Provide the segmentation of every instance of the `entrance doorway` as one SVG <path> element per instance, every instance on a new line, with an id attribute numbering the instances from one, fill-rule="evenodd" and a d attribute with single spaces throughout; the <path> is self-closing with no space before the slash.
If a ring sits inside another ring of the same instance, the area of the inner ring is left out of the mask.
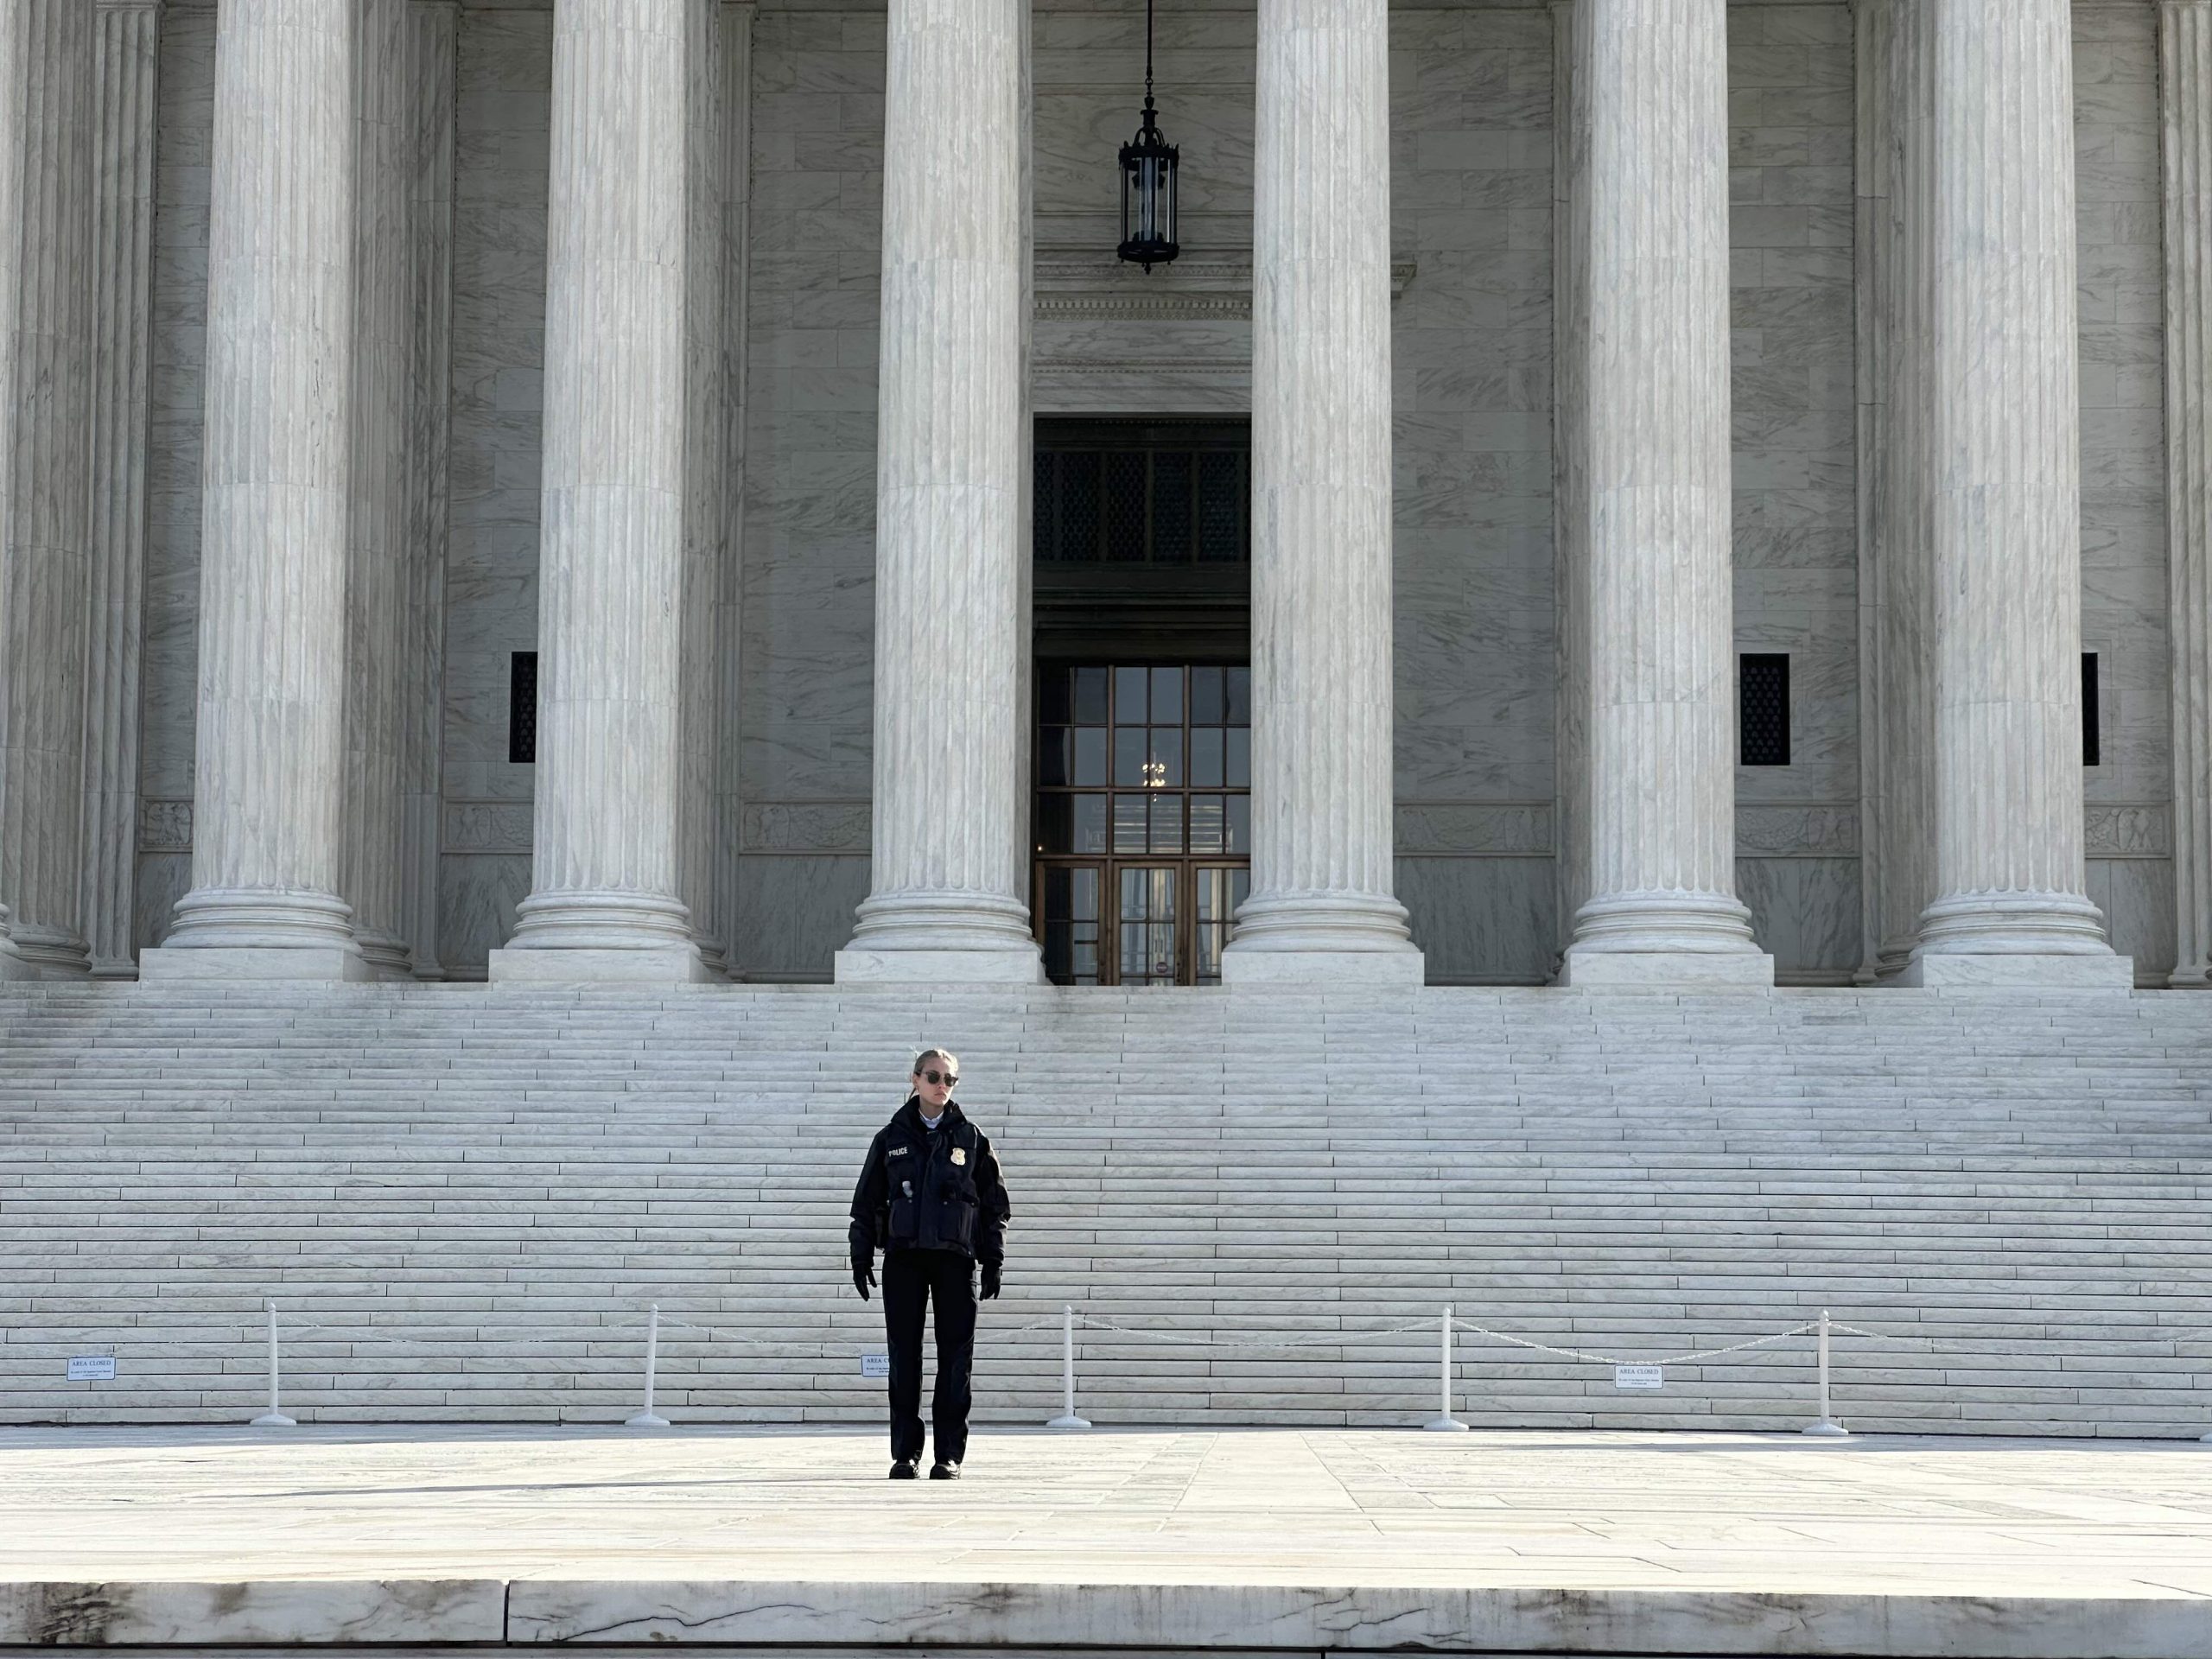
<path id="1" fill-rule="evenodd" d="M 1250 891 L 1249 670 L 1243 665 L 1157 664 L 1040 664 L 1038 671 L 1036 855 L 1033 908 L 1048 976 L 1056 983 L 1075 985 L 1185 985 L 1217 983 L 1235 912 Z"/>

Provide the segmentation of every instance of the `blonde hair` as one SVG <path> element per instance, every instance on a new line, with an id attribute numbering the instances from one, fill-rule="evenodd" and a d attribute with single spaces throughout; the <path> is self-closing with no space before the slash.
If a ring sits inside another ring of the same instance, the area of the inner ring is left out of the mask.
<path id="1" fill-rule="evenodd" d="M 958 1058 L 949 1051 L 932 1047 L 920 1052 L 915 1058 L 910 1071 L 910 1076 L 919 1076 L 925 1065 L 931 1060 L 937 1061 L 957 1077 L 960 1069 Z"/>

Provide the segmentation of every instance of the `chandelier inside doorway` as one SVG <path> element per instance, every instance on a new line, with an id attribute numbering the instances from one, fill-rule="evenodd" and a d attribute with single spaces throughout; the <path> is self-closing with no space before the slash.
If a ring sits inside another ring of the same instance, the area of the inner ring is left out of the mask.
<path id="1" fill-rule="evenodd" d="M 1117 251 L 1121 260 L 1140 264 L 1147 274 L 1155 264 L 1171 263 L 1179 252 L 1175 217 L 1179 147 L 1166 143 L 1157 125 L 1153 92 L 1153 0 L 1147 0 L 1146 92 L 1141 125 L 1134 139 L 1121 147 L 1122 239 Z"/>

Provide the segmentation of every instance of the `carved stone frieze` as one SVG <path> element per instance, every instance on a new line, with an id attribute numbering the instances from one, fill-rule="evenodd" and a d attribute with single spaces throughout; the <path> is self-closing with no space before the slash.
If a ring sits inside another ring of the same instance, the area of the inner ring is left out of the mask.
<path id="1" fill-rule="evenodd" d="M 1399 855 L 1497 855 L 1550 856 L 1554 850 L 1554 810 L 1550 804 L 1438 803 L 1401 804 L 1395 810 L 1395 848 Z"/>
<path id="2" fill-rule="evenodd" d="M 2086 810 L 2087 851 L 2090 857 L 2165 857 L 2171 852 L 2171 810 L 2163 804 L 2133 804 L 2109 805 L 2092 804 Z"/>
<path id="3" fill-rule="evenodd" d="M 1856 806 L 1829 804 L 1791 805 L 1750 804 L 1737 809 L 1737 853 L 1739 857 L 1780 856 L 1855 856 L 1860 850 L 1859 814 Z"/>
<path id="4" fill-rule="evenodd" d="M 823 852 L 861 855 L 870 850 L 871 807 L 864 802 L 758 803 L 747 805 L 742 813 L 742 849 L 749 852 Z"/>
<path id="5" fill-rule="evenodd" d="M 530 801 L 448 801 L 446 804 L 442 847 L 448 854 L 529 854 L 533 849 L 533 807 Z"/>
<path id="6" fill-rule="evenodd" d="M 137 849 L 141 854 L 188 853 L 192 848 L 194 817 L 193 802 L 186 799 L 142 799 L 139 804 Z"/>

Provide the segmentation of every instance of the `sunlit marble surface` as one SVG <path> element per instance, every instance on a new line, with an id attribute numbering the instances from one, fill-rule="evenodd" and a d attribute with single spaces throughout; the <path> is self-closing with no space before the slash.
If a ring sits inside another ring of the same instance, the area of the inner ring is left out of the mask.
<path id="1" fill-rule="evenodd" d="M 1580 1639 L 1574 1651 L 1756 1651 L 1792 1632 L 1791 1652 L 2052 1654 L 2095 1631 L 2100 1652 L 2184 1656 L 2212 1651 L 2212 1455 L 2192 1446 L 1611 1433 L 1101 1431 L 1080 1436 L 985 1427 L 959 1485 L 887 1485 L 880 1434 L 834 1430 L 14 1430 L 0 1433 L 0 1642 L 377 1640 L 1128 1643 L 1368 1648 L 1407 1643 L 1513 1650 L 1540 1636 Z"/>

